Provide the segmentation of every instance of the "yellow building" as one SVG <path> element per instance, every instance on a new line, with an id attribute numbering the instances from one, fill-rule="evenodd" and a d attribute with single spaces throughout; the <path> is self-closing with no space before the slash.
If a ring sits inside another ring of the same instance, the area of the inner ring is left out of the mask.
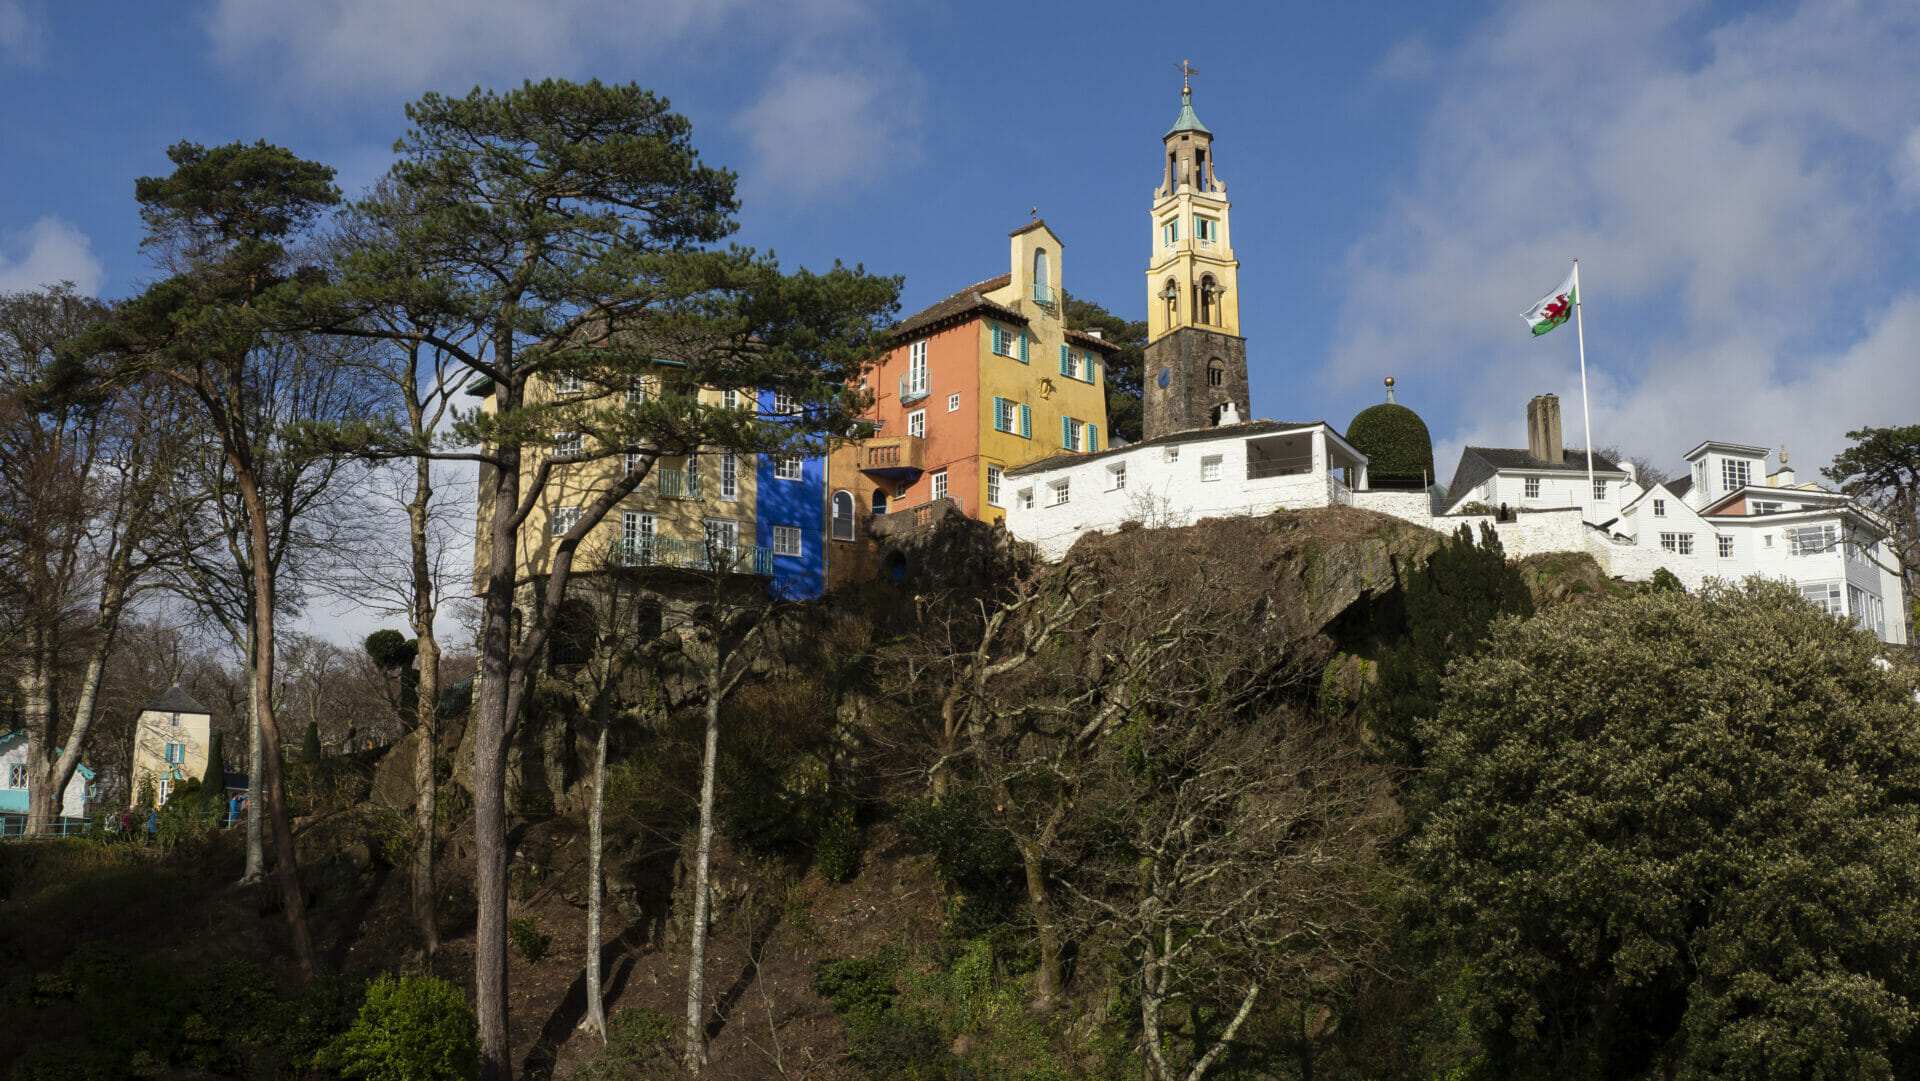
<path id="1" fill-rule="evenodd" d="M 1165 154 L 1163 177 L 1150 211 L 1150 258 L 1146 272 L 1148 299 L 1148 341 L 1144 373 L 1143 432 L 1144 439 L 1212 426 L 1231 402 L 1239 418 L 1251 417 L 1245 343 L 1240 334 L 1236 263 L 1231 246 L 1230 208 L 1224 183 L 1216 176 L 1211 133 L 1193 110 L 1191 87 L 1183 87 L 1180 113 L 1163 139 Z"/>
<path id="2" fill-rule="evenodd" d="M 191 779 L 200 779 L 206 771 L 211 741 L 211 718 L 208 710 L 175 685 L 142 711 L 137 718 L 131 774 L 132 791 L 137 799 L 145 783 L 151 781 L 157 806 L 165 804 L 176 784 Z"/>

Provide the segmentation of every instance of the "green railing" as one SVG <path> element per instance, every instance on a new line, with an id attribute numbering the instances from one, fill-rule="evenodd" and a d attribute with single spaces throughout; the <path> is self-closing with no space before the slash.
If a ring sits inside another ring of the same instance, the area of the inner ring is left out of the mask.
<path id="1" fill-rule="evenodd" d="M 1055 302 L 1055 293 L 1051 286 L 1036 282 L 1032 288 L 1032 297 L 1035 303 L 1051 308 Z"/>
<path id="2" fill-rule="evenodd" d="M 716 569 L 730 573 L 765 575 L 773 574 L 774 553 L 769 549 L 750 546 L 729 546 L 713 544 L 705 540 L 656 537 L 624 538 L 614 552 L 619 565 L 631 567 L 653 566 L 707 571 Z"/>
<path id="3" fill-rule="evenodd" d="M 697 470 L 685 470 L 661 467 L 654 470 L 658 477 L 659 492 L 662 497 L 667 498 L 698 500 L 702 498 L 702 490 L 700 474 Z"/>

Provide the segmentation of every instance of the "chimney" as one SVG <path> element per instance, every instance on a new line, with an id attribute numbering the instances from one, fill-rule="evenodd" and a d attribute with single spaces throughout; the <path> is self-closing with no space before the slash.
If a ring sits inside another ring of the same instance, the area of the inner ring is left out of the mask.
<path id="1" fill-rule="evenodd" d="M 1530 401 L 1527 408 L 1528 450 L 1532 457 L 1556 464 L 1564 464 L 1559 404 L 1556 394 L 1538 395 Z"/>
<path id="2" fill-rule="evenodd" d="M 1780 469 L 1766 478 L 1766 486 L 1771 487 L 1791 488 L 1795 486 L 1796 480 L 1794 471 L 1788 464 L 1787 448 L 1783 445 L 1779 453 L 1780 463 Z"/>
<path id="3" fill-rule="evenodd" d="M 1220 407 L 1217 426 L 1228 426 L 1240 423 L 1237 407 L 1233 401 L 1229 400 Z"/>

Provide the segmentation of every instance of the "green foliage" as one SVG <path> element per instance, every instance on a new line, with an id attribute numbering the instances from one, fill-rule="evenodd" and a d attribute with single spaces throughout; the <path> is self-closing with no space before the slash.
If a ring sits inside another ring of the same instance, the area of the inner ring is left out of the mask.
<path id="1" fill-rule="evenodd" d="M 380 1081 L 461 1081 L 479 1076 L 480 1046 L 475 1016 L 459 989 L 431 975 L 380 976 L 367 986 L 364 1000 L 352 1025 L 315 1058 L 315 1065 L 336 1070 L 344 1077 Z"/>
<path id="2" fill-rule="evenodd" d="M 226 810 L 224 743 L 224 733 L 215 732 L 211 738 L 207 766 L 200 783 L 200 805 L 203 810 L 218 812 Z"/>
<path id="3" fill-rule="evenodd" d="M 1507 562 L 1497 534 L 1483 522 L 1479 546 L 1465 524 L 1422 567 L 1411 570 L 1405 583 L 1405 635 L 1381 651 L 1378 681 L 1363 704 L 1363 714 L 1386 759 L 1407 767 L 1418 767 L 1425 753 L 1417 734 L 1419 721 L 1432 716 L 1439 706 L 1441 680 L 1451 664 L 1480 650 L 1499 616 L 1529 617 L 1533 611 L 1532 597 L 1519 570 Z"/>
<path id="4" fill-rule="evenodd" d="M 322 751 L 317 721 L 311 721 L 306 729 L 303 741 L 300 761 L 305 764 L 311 764 L 318 763 L 322 757 Z"/>
<path id="5" fill-rule="evenodd" d="M 1856 444 L 1842 451 L 1822 473 L 1843 490 L 1886 516 L 1893 523 L 1893 533 L 1886 542 L 1900 562 L 1909 594 L 1920 594 L 1920 425 L 1881 428 L 1867 427 L 1846 433 Z"/>
<path id="6" fill-rule="evenodd" d="M 1097 303 L 1063 291 L 1065 323 L 1074 330 L 1100 332 L 1104 339 L 1119 346 L 1118 351 L 1108 357 L 1104 364 L 1108 431 L 1132 441 L 1139 441 L 1143 430 L 1143 379 L 1147 325 L 1144 320 L 1124 320 Z"/>
<path id="7" fill-rule="evenodd" d="M 569 1081 L 616 1081 L 634 1076 L 655 1077 L 666 1071 L 678 1072 L 678 1064 L 674 1056 L 676 1028 L 673 1020 L 648 1007 L 633 1007 L 619 1010 L 609 1020 L 606 1044 L 595 1057 L 583 1063 L 568 1075 Z"/>
<path id="8" fill-rule="evenodd" d="M 941 800 L 920 800 L 907 805 L 904 822 L 908 829 L 933 849 L 938 876 L 950 895 L 946 933 L 955 938 L 972 938 L 1008 921 L 1023 901 L 1019 876 L 1023 873 L 1020 855 L 1007 834 L 991 817 L 975 792 L 956 792 Z"/>
<path id="9" fill-rule="evenodd" d="M 1920 736 L 1911 678 L 1877 668 L 1872 639 L 1807 606 L 1790 586 L 1754 581 L 1742 587 L 1711 586 L 1698 595 L 1649 591 L 1497 625 L 1485 655 L 1461 661 L 1446 679 L 1443 706 L 1420 732 L 1431 749 L 1422 784 L 1430 810 L 1410 848 L 1420 885 L 1411 907 L 1428 915 L 1434 943 L 1455 961 L 1453 989 L 1483 1057 L 1473 1076 L 1584 1078 L 1882 1078 L 1920 1074 L 1920 976 L 1906 959 L 1920 951 Z"/>
<path id="10" fill-rule="evenodd" d="M 154 777 L 150 774 L 145 774 L 141 778 L 136 794 L 134 805 L 136 809 L 144 811 L 154 808 L 157 801 L 157 792 Z"/>
<path id="11" fill-rule="evenodd" d="M 1684 585 L 1677 576 L 1665 567 L 1658 567 L 1651 577 L 1646 587 L 1648 591 L 1657 593 L 1666 592 L 1675 592 L 1682 593 L 1686 592 Z"/>
<path id="12" fill-rule="evenodd" d="M 530 963 L 537 963 L 547 954 L 550 940 L 547 936 L 542 935 L 537 920 L 531 915 L 510 919 L 507 927 L 508 937 L 522 957 Z"/>
<path id="13" fill-rule="evenodd" d="M 420 673 L 414 666 L 419 647 L 418 640 L 409 638 L 397 630 L 383 629 L 368 636 L 363 643 L 364 652 L 388 679 L 397 681 L 397 692 L 390 689 L 389 693 L 396 715 L 402 724 L 410 727 L 416 720 L 418 689 Z"/>
<path id="14" fill-rule="evenodd" d="M 828 815 L 815 844 L 815 862 L 826 881 L 837 884 L 849 882 L 858 874 L 860 867 L 860 843 L 854 808 L 850 803 L 841 803 Z"/>
<path id="15" fill-rule="evenodd" d="M 1414 411 L 1398 404 L 1382 403 L 1363 410 L 1355 416 L 1346 433 L 1346 440 L 1369 458 L 1368 475 L 1371 483 L 1420 487 L 1435 482 L 1431 439 L 1426 425 Z"/>

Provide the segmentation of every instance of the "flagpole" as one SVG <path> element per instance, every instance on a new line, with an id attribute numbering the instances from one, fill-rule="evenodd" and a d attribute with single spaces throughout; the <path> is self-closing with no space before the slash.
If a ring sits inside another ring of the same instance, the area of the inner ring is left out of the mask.
<path id="1" fill-rule="evenodd" d="M 1583 295 L 1580 285 L 1578 258 L 1573 266 L 1574 304 L 1581 376 L 1583 415 L 1586 439 L 1586 456 L 1588 487 L 1588 504 L 1591 509 L 1594 487 L 1593 452 L 1584 345 L 1584 329 L 1581 311 Z M 1592 517 L 1598 517 L 1597 512 L 1590 512 Z"/>

